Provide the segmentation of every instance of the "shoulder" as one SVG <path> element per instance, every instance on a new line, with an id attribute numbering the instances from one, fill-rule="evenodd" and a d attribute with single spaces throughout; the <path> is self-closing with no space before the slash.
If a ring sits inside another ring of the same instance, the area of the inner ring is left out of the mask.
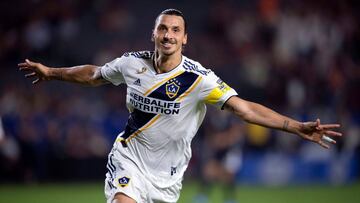
<path id="1" fill-rule="evenodd" d="M 141 59 L 151 59 L 153 57 L 154 53 L 153 51 L 134 51 L 132 52 L 125 52 L 122 57 L 126 58 Z"/>
<path id="2" fill-rule="evenodd" d="M 129 68 L 129 66 L 135 65 L 135 66 L 139 64 L 149 60 L 152 58 L 154 52 L 150 51 L 136 51 L 132 52 L 125 52 L 122 56 L 115 59 L 112 62 L 108 63 L 109 65 L 118 66 L 120 67 L 125 66 L 128 68 Z"/>
<path id="3" fill-rule="evenodd" d="M 201 76 L 207 76 L 213 72 L 209 69 L 207 69 L 200 64 L 200 63 L 185 56 L 183 56 L 184 58 L 183 63 L 183 67 L 186 71 L 191 72 L 192 72 Z"/>
<path id="4" fill-rule="evenodd" d="M 106 68 L 116 69 L 123 73 L 127 71 L 126 70 L 133 68 L 137 68 L 146 61 L 150 60 L 152 58 L 153 54 L 153 52 L 149 51 L 137 51 L 133 52 L 126 52 L 121 56 L 116 58 L 112 61 L 105 64 L 103 67 Z"/>
<path id="5" fill-rule="evenodd" d="M 207 87 L 211 87 L 211 88 L 219 86 L 223 86 L 225 83 L 210 69 L 208 69 L 201 65 L 200 63 L 189 58 L 184 56 L 183 68 L 187 71 L 198 75 L 202 77 L 202 84 L 204 84 L 203 86 Z"/>

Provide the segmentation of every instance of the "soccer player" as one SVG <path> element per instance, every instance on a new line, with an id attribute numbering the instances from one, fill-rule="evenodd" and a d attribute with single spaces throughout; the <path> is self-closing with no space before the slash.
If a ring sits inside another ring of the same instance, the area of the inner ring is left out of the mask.
<path id="1" fill-rule="evenodd" d="M 111 83 L 115 85 L 126 84 L 127 88 L 126 102 L 130 114 L 124 131 L 119 134 L 108 157 L 107 171 L 105 183 L 105 193 L 108 203 L 159 202 L 175 202 L 179 199 L 183 176 L 191 157 L 190 143 L 202 122 L 206 112 L 206 103 L 232 112 L 245 121 L 267 127 L 281 130 L 296 134 L 302 138 L 316 143 L 325 148 L 329 148 L 329 143 L 336 142 L 327 136 L 341 136 L 341 133 L 331 130 L 340 126 L 336 124 L 321 124 L 319 119 L 313 122 L 300 122 L 279 114 L 261 105 L 244 100 L 238 97 L 236 91 L 216 76 L 214 72 L 205 68 L 199 63 L 182 55 L 183 46 L 187 44 L 187 36 L 186 21 L 182 13 L 175 9 L 167 9 L 160 13 L 155 21 L 152 37 L 155 47 L 155 51 L 130 52 L 100 67 L 93 65 L 88 65 L 60 68 L 52 68 L 26 59 L 23 63 L 18 64 L 20 70 L 29 72 L 25 76 L 29 78 L 34 78 L 33 84 L 50 80 L 59 80 L 96 86 Z"/>

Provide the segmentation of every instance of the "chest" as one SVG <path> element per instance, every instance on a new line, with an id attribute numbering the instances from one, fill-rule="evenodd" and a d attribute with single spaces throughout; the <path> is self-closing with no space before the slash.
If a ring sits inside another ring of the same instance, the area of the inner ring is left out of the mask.
<path id="1" fill-rule="evenodd" d="M 125 77 L 128 89 L 128 93 L 132 92 L 144 97 L 147 97 L 163 101 L 179 101 L 184 97 L 189 95 L 197 84 L 200 76 L 196 74 L 180 69 L 169 73 L 170 74 L 154 74 L 154 72 L 150 70 L 150 67 L 145 66 L 141 66 L 137 68 L 134 68 L 125 75 Z"/>

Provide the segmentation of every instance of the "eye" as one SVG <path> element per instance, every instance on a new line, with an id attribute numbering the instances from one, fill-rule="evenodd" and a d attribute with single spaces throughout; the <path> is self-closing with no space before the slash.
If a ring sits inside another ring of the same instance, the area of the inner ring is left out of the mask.
<path id="1" fill-rule="evenodd" d="M 159 27 L 158 25 L 158 30 L 161 31 L 165 31 L 167 28 L 164 26 L 160 25 Z"/>

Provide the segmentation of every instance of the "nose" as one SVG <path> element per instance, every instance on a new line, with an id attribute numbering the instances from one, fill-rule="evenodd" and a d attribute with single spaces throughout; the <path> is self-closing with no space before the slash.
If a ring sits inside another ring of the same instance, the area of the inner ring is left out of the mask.
<path id="1" fill-rule="evenodd" d="M 165 38 L 170 39 L 172 36 L 170 32 L 168 31 L 167 31 L 164 36 Z"/>

